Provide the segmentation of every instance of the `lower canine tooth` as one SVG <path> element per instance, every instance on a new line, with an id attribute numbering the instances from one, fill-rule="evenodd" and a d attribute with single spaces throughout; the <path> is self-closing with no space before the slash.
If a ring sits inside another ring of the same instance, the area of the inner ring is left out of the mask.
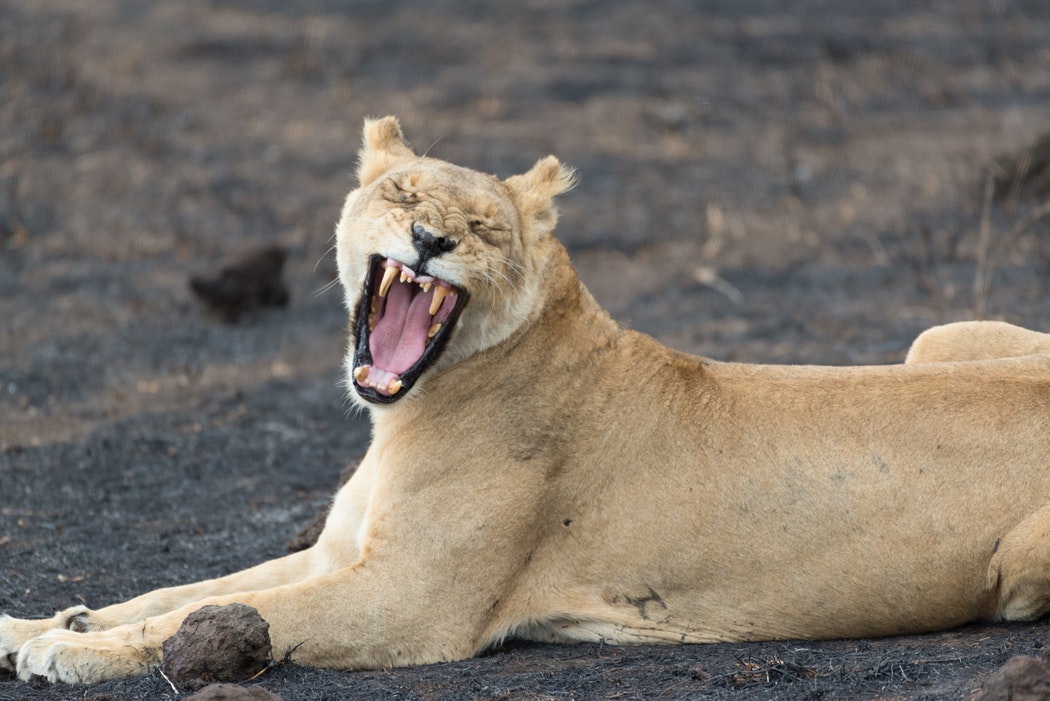
<path id="1" fill-rule="evenodd" d="M 400 379 L 395 379 L 390 383 L 386 389 L 391 395 L 397 394 L 402 388 L 402 383 Z"/>
<path id="2" fill-rule="evenodd" d="M 433 339 L 440 330 L 443 324 L 439 323 L 435 323 L 429 328 L 428 333 L 428 339 Z"/>
<path id="3" fill-rule="evenodd" d="M 367 379 L 369 372 L 369 366 L 358 366 L 353 372 L 354 379 L 360 383 L 363 383 Z"/>

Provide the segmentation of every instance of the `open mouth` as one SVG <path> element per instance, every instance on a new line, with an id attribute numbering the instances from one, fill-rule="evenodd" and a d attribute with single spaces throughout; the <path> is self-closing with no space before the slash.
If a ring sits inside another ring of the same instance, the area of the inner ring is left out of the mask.
<path id="1" fill-rule="evenodd" d="M 356 343 L 353 374 L 354 387 L 360 396 L 372 402 L 391 403 L 404 396 L 422 374 L 441 354 L 459 315 L 466 303 L 469 295 L 448 282 L 428 275 L 418 275 L 404 263 L 378 255 L 372 255 L 355 322 Z"/>

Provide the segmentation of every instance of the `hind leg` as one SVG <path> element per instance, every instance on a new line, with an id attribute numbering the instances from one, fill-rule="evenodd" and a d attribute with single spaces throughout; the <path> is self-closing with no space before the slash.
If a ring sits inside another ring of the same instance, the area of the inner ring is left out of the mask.
<path id="1" fill-rule="evenodd" d="M 988 570 L 988 583 L 997 599 L 994 617 L 1001 620 L 1035 620 L 1050 611 L 1050 504 L 1033 513 L 999 540 Z"/>
<path id="2" fill-rule="evenodd" d="M 953 323 L 934 327 L 921 333 L 912 344 L 905 360 L 906 364 L 987 360 L 1050 353 L 1050 334 L 1041 333 L 1003 322 L 991 321 L 970 321 Z"/>

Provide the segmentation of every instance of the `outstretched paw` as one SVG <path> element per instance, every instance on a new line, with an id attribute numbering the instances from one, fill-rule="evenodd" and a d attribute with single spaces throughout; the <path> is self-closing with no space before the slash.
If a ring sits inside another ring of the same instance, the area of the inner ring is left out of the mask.
<path id="1" fill-rule="evenodd" d="M 24 622 L 3 614 L 0 618 L 0 670 L 14 671 L 18 652 L 25 640 L 17 633 L 18 624 Z"/>
<path id="2" fill-rule="evenodd" d="M 126 635 L 116 631 L 81 633 L 60 629 L 52 629 L 25 643 L 17 655 L 17 675 L 27 682 L 35 676 L 45 677 L 49 682 L 80 683 L 94 683 L 122 677 L 145 674 L 157 660 L 157 655 L 149 650 L 133 646 Z"/>
<path id="3" fill-rule="evenodd" d="M 17 619 L 7 615 L 0 615 L 0 669 L 15 671 L 21 648 L 29 641 L 55 628 L 68 628 L 74 630 L 83 630 L 87 607 L 77 606 L 59 613 L 49 619 Z"/>

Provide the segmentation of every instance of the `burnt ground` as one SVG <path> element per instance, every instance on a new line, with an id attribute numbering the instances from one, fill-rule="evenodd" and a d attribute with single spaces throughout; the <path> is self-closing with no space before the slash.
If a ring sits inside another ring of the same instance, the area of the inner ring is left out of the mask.
<path id="1" fill-rule="evenodd" d="M 368 423 L 347 413 L 339 377 L 345 320 L 334 278 L 330 235 L 351 176 L 362 116 L 397 113 L 417 149 L 506 177 L 551 151 L 580 169 L 581 185 L 563 201 L 560 233 L 587 284 L 618 319 L 679 348 L 721 359 L 842 364 L 899 362 L 909 341 L 927 325 L 979 316 L 1050 328 L 1050 224 L 1035 220 L 1048 172 L 1036 157 L 1022 177 L 993 180 L 1050 127 L 1050 6 L 1040 0 L 945 0 L 869 3 L 734 1 L 438 3 L 380 2 L 41 1 L 0 3 L 0 611 L 36 617 L 81 600 L 98 606 L 157 587 L 221 574 L 283 553 L 285 541 L 325 503 L 343 464 L 366 449 Z M 1038 654 L 1050 637 L 1046 622 L 879 640 L 627 648 L 514 644 L 474 661 L 391 671 L 343 673 L 279 665 L 257 681 L 287 699 L 961 698 L 1014 653 Z M 254 246 L 285 246 L 288 306 L 253 310 L 233 324 L 203 310 L 187 281 Z M 0 675 L 0 699 L 173 699 L 173 689 L 157 676 L 91 687 L 28 685 Z"/>

